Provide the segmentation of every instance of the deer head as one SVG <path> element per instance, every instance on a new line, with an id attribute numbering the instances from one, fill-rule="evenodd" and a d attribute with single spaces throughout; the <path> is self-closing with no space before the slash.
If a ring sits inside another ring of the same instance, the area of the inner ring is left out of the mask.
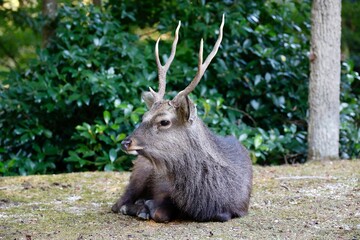
<path id="1" fill-rule="evenodd" d="M 126 138 L 122 143 L 122 149 L 128 153 L 133 154 L 140 154 L 148 156 L 151 159 L 168 158 L 164 152 L 174 148 L 181 154 L 181 149 L 185 150 L 190 148 L 189 132 L 193 128 L 194 122 L 197 122 L 196 108 L 192 101 L 187 96 L 193 91 L 200 81 L 210 63 L 216 54 L 222 40 L 225 16 L 223 15 L 221 24 L 219 30 L 219 36 L 212 50 L 203 62 L 203 39 L 201 39 L 198 61 L 198 69 L 196 75 L 188 86 L 177 94 L 172 100 L 164 100 L 166 85 L 166 75 L 175 55 L 181 21 L 177 26 L 170 56 L 165 65 L 161 64 L 158 47 L 160 38 L 157 41 L 155 47 L 155 55 L 158 72 L 159 85 L 157 93 L 149 87 L 150 91 L 142 94 L 142 97 L 148 107 L 149 111 L 144 114 L 142 122 L 132 135 Z"/>

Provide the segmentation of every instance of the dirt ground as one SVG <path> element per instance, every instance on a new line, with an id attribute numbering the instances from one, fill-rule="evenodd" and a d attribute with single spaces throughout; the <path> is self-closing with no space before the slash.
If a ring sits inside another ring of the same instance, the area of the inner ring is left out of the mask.
<path id="1" fill-rule="evenodd" d="M 135 218 L 111 213 L 110 208 L 123 191 L 129 177 L 129 173 L 102 172 L 94 172 L 21 177 L 6 177 L 0 178 L 0 239 L 125 239 L 312 239 L 355 239 L 360 240 L 360 160 L 352 161 L 339 161 L 307 164 L 303 165 L 267 167 L 254 166 L 254 185 L 249 216 L 242 218 L 234 219 L 225 223 L 210 222 L 204 223 L 175 221 L 167 224 L 159 224 L 152 221 L 142 221 Z"/>

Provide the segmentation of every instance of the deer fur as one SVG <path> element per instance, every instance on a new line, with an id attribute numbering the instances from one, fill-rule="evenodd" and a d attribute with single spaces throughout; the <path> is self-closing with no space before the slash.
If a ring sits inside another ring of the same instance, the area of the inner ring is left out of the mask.
<path id="1" fill-rule="evenodd" d="M 125 152 L 138 155 L 130 178 L 130 182 L 121 198 L 113 205 L 112 211 L 147 219 L 151 218 L 157 222 L 167 222 L 177 217 L 189 218 L 198 221 L 226 221 L 232 218 L 247 215 L 252 185 L 252 164 L 247 151 L 234 136 L 221 137 L 211 132 L 197 115 L 196 107 L 186 93 L 172 100 L 165 100 L 151 89 L 150 92 L 145 92 L 142 97 L 149 109 L 144 115 L 141 123 L 137 129 L 122 142 L 122 147 Z"/>

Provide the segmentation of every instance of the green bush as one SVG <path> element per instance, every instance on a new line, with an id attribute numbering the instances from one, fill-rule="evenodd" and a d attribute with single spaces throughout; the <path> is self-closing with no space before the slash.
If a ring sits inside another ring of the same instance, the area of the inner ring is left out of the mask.
<path id="1" fill-rule="evenodd" d="M 359 32 L 360 24 L 360 19 L 358 18 L 358 14 L 360 10 L 360 2 L 351 0 L 343 0 L 342 3 L 342 43 L 341 42 L 342 50 L 342 54 L 349 58 L 353 61 L 355 71 L 360 71 L 360 36 Z"/>
<path id="2" fill-rule="evenodd" d="M 360 85 L 360 77 L 358 73 L 353 71 L 354 66 L 352 62 L 344 62 L 342 65 L 342 71 L 341 94 L 341 107 L 340 118 L 341 122 L 340 141 L 340 151 L 341 157 L 346 159 L 351 158 L 359 158 L 360 154 L 360 105 L 359 90 L 355 86 Z"/>
<path id="3" fill-rule="evenodd" d="M 108 14 L 100 12 L 97 8 L 83 6 L 75 7 L 65 7 L 59 9 L 56 35 L 48 48 L 39 52 L 38 59 L 34 60 L 29 69 L 21 73 L 13 72 L 2 84 L 0 110 L 0 147 L 1 153 L 0 173 L 5 174 L 28 174 L 58 172 L 78 170 L 91 170 L 102 169 L 105 165 L 98 166 L 98 162 L 89 164 L 74 163 L 74 153 L 82 147 L 79 140 L 82 132 L 76 133 L 76 127 L 80 132 L 84 122 L 93 122 L 101 117 L 106 109 L 113 109 L 116 104 L 130 108 L 131 104 L 140 105 L 140 98 L 133 99 L 133 95 L 139 93 L 146 83 L 144 79 L 152 77 L 151 73 L 147 73 L 146 48 L 140 46 L 136 35 L 122 31 L 122 26 Z M 116 130 L 116 134 L 122 136 L 130 131 L 134 126 L 119 120 L 122 124 Z M 67 161 L 62 161 L 67 156 Z M 135 122 L 133 117 L 131 124 Z"/>
<path id="4" fill-rule="evenodd" d="M 156 89 L 157 83 L 153 49 L 154 41 L 149 33 L 155 29 L 171 37 L 179 20 L 183 22 L 176 56 L 168 75 L 168 97 L 173 96 L 190 82 L 195 74 L 197 65 L 197 55 L 200 39 L 204 37 L 204 56 L 210 51 L 215 41 L 222 13 L 226 13 L 225 35 L 219 52 L 199 85 L 191 96 L 198 105 L 199 115 L 212 130 L 222 135 L 233 134 L 250 150 L 253 162 L 260 164 L 277 164 L 306 161 L 307 104 L 309 31 L 310 1 L 244 1 L 240 3 L 231 1 L 213 2 L 161 1 L 157 3 L 145 1 L 138 2 L 128 1 L 119 2 L 110 0 L 103 12 L 91 6 L 64 6 L 59 9 L 56 34 L 47 49 L 38 51 L 38 56 L 26 70 L 11 72 L 0 86 L 0 174 L 4 175 L 45 173 L 94 170 L 128 170 L 133 159 L 120 151 L 120 143 L 138 124 L 145 109 L 139 95 L 150 86 Z M 346 158 L 359 157 L 359 135 L 358 96 L 353 88 L 359 78 L 350 64 L 344 64 L 342 83 L 342 106 L 341 155 Z M 162 40 L 160 46 L 161 57 L 164 62 L 170 51 L 172 37 L 168 40 Z"/>

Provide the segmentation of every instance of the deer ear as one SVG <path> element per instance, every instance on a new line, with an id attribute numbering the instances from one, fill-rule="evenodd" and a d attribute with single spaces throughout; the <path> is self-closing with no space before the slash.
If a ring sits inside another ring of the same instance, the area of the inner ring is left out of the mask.
<path id="1" fill-rule="evenodd" d="M 181 98 L 180 102 L 178 102 L 178 106 L 179 106 L 177 109 L 178 113 L 183 120 L 187 122 L 192 123 L 197 117 L 197 110 L 195 105 L 190 99 L 188 96 Z"/>
<path id="2" fill-rule="evenodd" d="M 142 95 L 143 96 L 141 96 L 145 103 L 148 109 L 150 109 L 154 103 L 155 101 L 155 97 L 151 92 L 147 91 L 145 92 L 143 92 Z"/>

